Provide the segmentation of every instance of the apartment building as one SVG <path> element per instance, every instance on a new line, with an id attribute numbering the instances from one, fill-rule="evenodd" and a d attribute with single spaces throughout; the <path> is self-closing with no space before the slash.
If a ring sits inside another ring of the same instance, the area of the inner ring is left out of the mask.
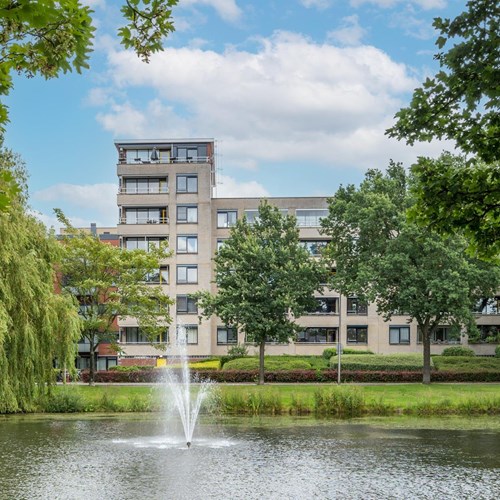
<path id="1" fill-rule="evenodd" d="M 249 222 L 255 219 L 260 198 L 219 198 L 215 196 L 216 180 L 214 139 L 183 139 L 173 140 L 115 141 L 117 159 L 119 223 L 116 231 L 123 249 L 147 249 L 161 241 L 168 240 L 170 248 L 176 253 L 163 264 L 151 282 L 161 286 L 176 302 L 171 313 L 173 320 L 168 336 L 177 335 L 176 325 L 180 322 L 184 325 L 189 355 L 195 357 L 225 354 L 230 346 L 245 342 L 244 333 L 236 331 L 214 317 L 199 322 L 196 302 L 189 295 L 201 289 L 214 291 L 212 260 L 217 249 L 229 237 L 230 229 L 237 219 L 245 216 Z M 321 354 L 325 347 L 336 345 L 339 340 L 343 346 L 362 350 L 369 349 L 377 353 L 422 352 L 416 325 L 408 322 L 406 316 L 396 316 L 388 323 L 377 315 L 375 305 L 362 303 L 355 297 L 345 297 L 325 288 L 323 294 L 317 296 L 317 308 L 298 320 L 303 329 L 295 341 L 287 344 L 269 344 L 266 349 L 268 354 Z M 313 258 L 329 240 L 319 232 L 321 218 L 327 215 L 327 199 L 323 197 L 293 197 L 287 198 L 269 198 L 269 202 L 286 214 L 294 215 L 297 219 L 301 240 Z M 147 342 L 134 318 L 124 318 L 119 323 L 119 340 L 122 350 L 119 361 L 123 364 L 153 363 L 164 354 Z M 444 324 L 434 335 L 432 351 L 439 354 L 446 345 L 467 342 L 467 337 L 455 334 Z M 478 312 L 478 322 L 488 331 L 498 331 L 500 321 L 499 304 L 489 301 L 487 311 Z M 491 345 L 477 345 L 478 354 L 490 354 Z"/>

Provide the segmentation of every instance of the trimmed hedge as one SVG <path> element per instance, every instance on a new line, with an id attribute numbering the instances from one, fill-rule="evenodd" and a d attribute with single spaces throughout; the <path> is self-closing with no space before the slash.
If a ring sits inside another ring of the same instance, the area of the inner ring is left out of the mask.
<path id="1" fill-rule="evenodd" d="M 362 356 L 351 354 L 341 356 L 341 365 L 344 370 L 353 371 L 413 371 L 422 372 L 423 368 L 423 356 L 419 354 L 372 355 L 370 356 Z M 338 357 L 333 357 L 331 360 L 332 367 L 335 367 L 338 361 Z M 433 366 L 431 359 L 431 367 Z"/>
<path id="2" fill-rule="evenodd" d="M 475 357 L 476 355 L 474 351 L 472 349 L 461 346 L 453 346 L 445 348 L 442 352 L 441 356 L 447 356 L 468 357 Z"/>
<path id="3" fill-rule="evenodd" d="M 307 370 L 312 368 L 311 363 L 303 359 L 298 359 L 292 356 L 285 356 L 281 357 L 265 357 L 264 364 L 266 370 L 285 370 L 285 371 L 297 369 L 303 369 Z M 259 357 L 245 357 L 243 358 L 238 358 L 228 361 L 224 365 L 224 370 L 257 370 L 259 367 Z"/>
<path id="4" fill-rule="evenodd" d="M 392 383 L 422 382 L 422 373 L 408 370 L 396 371 L 375 371 L 343 370 L 341 376 L 343 382 L 374 383 L 394 382 Z M 270 371 L 265 372 L 265 381 L 279 383 L 310 383 L 337 382 L 337 370 L 308 370 Z M 164 370 L 156 370 L 152 371 L 124 372 L 100 371 L 95 373 L 95 383 L 154 383 L 161 382 L 164 378 Z M 258 370 L 192 370 L 193 375 L 199 380 L 209 379 L 215 382 L 226 383 L 255 383 L 258 379 Z M 500 382 L 500 372 L 465 372 L 443 371 L 432 371 L 431 378 L 432 382 Z M 88 372 L 82 372 L 82 382 L 88 382 Z"/>

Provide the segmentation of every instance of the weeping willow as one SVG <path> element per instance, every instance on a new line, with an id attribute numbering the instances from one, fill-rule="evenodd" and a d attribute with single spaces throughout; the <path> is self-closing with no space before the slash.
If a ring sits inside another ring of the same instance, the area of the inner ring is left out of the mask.
<path id="1" fill-rule="evenodd" d="M 34 410 L 38 399 L 49 391 L 55 379 L 53 365 L 55 358 L 61 365 L 70 366 L 74 364 L 75 350 L 80 331 L 80 323 L 76 309 L 69 298 L 54 293 L 55 266 L 60 256 L 60 246 L 53 235 L 48 235 L 45 226 L 28 213 L 24 164 L 17 155 L 7 150 L 0 150 L 0 171 L 12 171 L 22 189 L 10 201 L 10 207 L 0 212 L 0 413 L 26 412 Z"/>

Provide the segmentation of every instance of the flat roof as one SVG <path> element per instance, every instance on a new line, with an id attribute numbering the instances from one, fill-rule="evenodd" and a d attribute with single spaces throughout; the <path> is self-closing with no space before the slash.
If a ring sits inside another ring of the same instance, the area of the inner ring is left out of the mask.
<path id="1" fill-rule="evenodd" d="M 178 139 L 134 139 L 114 140 L 115 146 L 128 146 L 132 145 L 136 146 L 145 145 L 150 145 L 150 146 L 166 144 L 170 145 L 173 144 L 188 144 L 209 143 L 213 143 L 215 139 L 211 138 L 191 138 L 189 139 L 182 138 Z"/>

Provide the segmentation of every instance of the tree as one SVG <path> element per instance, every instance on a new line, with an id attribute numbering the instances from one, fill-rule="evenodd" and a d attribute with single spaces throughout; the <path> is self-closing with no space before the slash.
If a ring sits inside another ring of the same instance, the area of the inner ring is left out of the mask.
<path id="1" fill-rule="evenodd" d="M 468 253 L 482 259 L 500 262 L 500 162 L 488 164 L 480 160 L 468 163 L 463 156 L 457 156 L 444 152 L 438 159 L 420 158 L 412 168 L 415 179 L 412 189 L 415 195 L 416 202 L 411 211 L 412 218 L 423 225 L 430 225 L 448 234 L 463 233 L 469 243 Z"/>
<path id="2" fill-rule="evenodd" d="M 266 341 L 288 342 L 299 328 L 293 319 L 314 306 L 313 292 L 320 289 L 323 269 L 299 243 L 299 234 L 294 216 L 283 217 L 278 209 L 264 202 L 260 205 L 258 218 L 252 226 L 245 218 L 238 220 L 235 226 L 231 229 L 230 238 L 225 241 L 215 258 L 215 282 L 217 286 L 217 293 L 213 294 L 207 291 L 198 294 L 198 304 L 206 318 L 216 313 L 226 324 L 242 330 L 250 340 L 259 346 L 260 367 L 259 384 L 264 384 L 264 358 Z"/>
<path id="3" fill-rule="evenodd" d="M 0 413 L 7 413 L 33 410 L 39 397 L 46 395 L 55 381 L 53 363 L 56 358 L 62 366 L 74 364 L 75 349 L 80 330 L 80 321 L 72 302 L 65 297 L 55 293 L 54 288 L 55 279 L 54 266 L 61 256 L 61 248 L 54 236 L 47 233 L 43 224 L 28 214 L 25 167 L 18 155 L 4 149 L 0 151 L 0 177 L 17 177 L 19 189 L 11 196 L 9 212 L 0 212 Z"/>
<path id="4" fill-rule="evenodd" d="M 64 252 L 59 271 L 59 284 L 63 294 L 71 296 L 79 306 L 82 328 L 81 336 L 88 341 L 90 350 L 90 365 L 89 382 L 93 385 L 95 369 L 95 352 L 101 342 L 109 342 L 115 350 L 119 351 L 114 324 L 118 318 L 128 316 L 136 318 L 141 331 L 152 342 L 160 342 L 155 347 L 164 348 L 166 330 L 170 322 L 169 307 L 173 302 L 162 290 L 161 286 L 147 283 L 158 283 L 155 277 L 159 275 L 160 263 L 171 255 L 164 245 L 151 248 L 149 252 L 142 250 L 125 251 L 118 247 L 103 243 L 94 235 L 72 228 L 60 210 L 56 210 L 59 220 L 66 225 L 65 235 L 62 240 Z"/>
<path id="5" fill-rule="evenodd" d="M 87 6 L 82 5 L 80 0 L 39 0 L 35 2 L 31 0 L 0 0 L 0 95 L 8 95 L 12 85 L 12 71 L 30 78 L 38 74 L 47 79 L 57 77 L 61 72 L 66 73 L 74 69 L 78 73 L 87 68 L 95 29 L 92 25 L 92 10 Z M 151 55 L 162 50 L 162 39 L 174 30 L 171 13 L 178 0 L 126 0 L 120 11 L 127 22 L 118 32 L 121 42 L 125 48 L 132 48 L 143 61 L 148 62 Z M 0 132 L 3 132 L 8 118 L 6 105 L 0 103 Z"/>
<path id="6" fill-rule="evenodd" d="M 468 157 L 453 159 L 447 154 L 436 160 L 420 159 L 414 170 L 416 179 L 415 190 L 418 200 L 414 218 L 423 225 L 432 224 L 436 230 L 450 233 L 463 231 L 470 241 L 469 252 L 486 259 L 498 259 L 499 253 L 498 234 L 500 230 L 499 201 L 500 137 L 499 93 L 500 69 L 500 3 L 489 0 L 475 0 L 467 2 L 467 9 L 453 20 L 436 18 L 433 25 L 439 32 L 436 44 L 440 51 L 435 56 L 441 70 L 432 78 L 427 78 L 422 87 L 415 90 L 410 105 L 396 113 L 396 124 L 385 132 L 388 136 L 406 140 L 407 144 L 413 145 L 417 141 L 430 141 L 435 138 L 453 140 Z M 453 43 L 446 52 L 444 47 Z M 466 185 L 472 192 L 464 190 Z M 468 208 L 462 212 L 463 204 Z"/>
<path id="7" fill-rule="evenodd" d="M 472 310 L 479 299 L 495 293 L 500 283 L 500 272 L 497 266 L 468 258 L 464 252 L 466 244 L 462 237 L 454 236 L 443 237 L 428 227 L 420 227 L 406 219 L 406 210 L 414 205 L 407 185 L 411 181 L 400 164 L 391 163 L 385 175 L 376 170 L 369 170 L 359 188 L 352 185 L 341 187 L 329 202 L 329 216 L 322 221 L 323 231 L 333 239 L 327 249 L 327 257 L 336 263 L 336 271 L 331 280 L 332 288 L 356 295 L 363 300 L 376 303 L 378 312 L 388 322 L 395 313 L 409 315 L 409 321 L 415 320 L 422 339 L 424 360 L 423 383 L 430 383 L 430 353 L 431 337 L 439 325 L 448 324 L 457 329 L 467 327 L 471 332 L 476 328 Z"/>

